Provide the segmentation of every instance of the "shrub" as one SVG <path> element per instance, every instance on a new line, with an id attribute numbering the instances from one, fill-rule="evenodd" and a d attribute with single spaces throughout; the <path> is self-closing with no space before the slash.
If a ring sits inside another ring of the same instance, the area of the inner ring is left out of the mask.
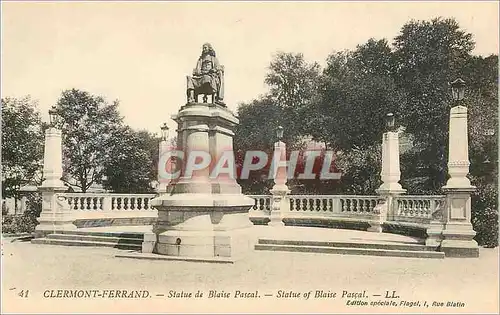
<path id="1" fill-rule="evenodd" d="M 2 215 L 2 233 L 11 233 L 15 234 L 20 233 L 32 233 L 35 229 L 36 225 L 38 224 L 37 219 L 41 211 L 42 206 L 41 201 L 41 197 L 39 193 L 34 193 L 27 196 L 27 208 L 24 214 L 16 215 Z"/>
<path id="2" fill-rule="evenodd" d="M 498 237 L 499 233 L 498 218 L 498 206 L 497 202 L 498 198 L 498 193 L 494 184 L 483 184 L 479 182 L 477 184 L 477 190 L 472 197 L 472 222 L 474 229 L 477 233 L 475 239 L 478 243 L 480 245 L 487 247 L 494 247 L 498 246 Z"/>

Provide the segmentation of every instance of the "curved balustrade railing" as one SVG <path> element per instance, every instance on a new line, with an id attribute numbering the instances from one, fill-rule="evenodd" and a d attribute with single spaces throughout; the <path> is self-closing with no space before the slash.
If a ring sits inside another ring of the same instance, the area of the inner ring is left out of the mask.
<path id="1" fill-rule="evenodd" d="M 80 211 L 100 211 L 104 212 L 126 210 L 154 210 L 150 205 L 150 200 L 154 198 L 156 194 L 117 194 L 95 193 L 64 193 L 63 195 L 66 197 L 71 210 Z"/>
<path id="2" fill-rule="evenodd" d="M 445 196 L 438 195 L 434 196 L 416 195 L 412 196 L 409 195 L 405 196 L 398 196 L 393 198 L 393 215 L 388 218 L 388 220 L 406 222 L 428 222 L 432 219 L 436 219 L 439 220 L 442 216 L 445 204 Z"/>
<path id="3" fill-rule="evenodd" d="M 380 198 L 379 196 L 367 196 L 345 195 L 290 195 L 288 197 L 290 201 L 290 211 L 292 212 L 309 213 L 307 212 L 319 213 L 327 215 L 354 215 L 352 216 L 361 215 L 372 214 L 375 206 Z"/>
<path id="4" fill-rule="evenodd" d="M 270 213 L 269 212 L 271 208 L 271 202 L 272 196 L 270 195 L 248 195 L 248 197 L 250 197 L 254 199 L 255 203 L 253 207 L 252 207 L 250 211 L 261 211 L 266 213 Z"/>
<path id="5" fill-rule="evenodd" d="M 375 209 L 379 201 L 386 197 L 378 196 L 344 195 L 287 195 L 289 208 L 281 209 L 283 218 L 304 218 L 333 220 L 337 218 L 342 220 L 351 219 L 369 222 L 380 218 L 380 214 Z M 156 210 L 151 207 L 151 200 L 157 195 L 153 194 L 119 194 L 97 193 L 62 193 L 66 197 L 71 210 L 75 212 L 76 219 L 93 218 L 94 214 L 113 217 L 114 215 L 141 216 L 156 216 Z M 391 197 L 390 207 L 387 211 L 387 217 L 382 220 L 388 223 L 408 224 L 425 228 L 433 220 L 442 220 L 445 203 L 445 196 L 402 195 Z M 271 210 L 272 195 L 247 195 L 256 201 L 249 212 L 251 218 L 269 218 Z"/>

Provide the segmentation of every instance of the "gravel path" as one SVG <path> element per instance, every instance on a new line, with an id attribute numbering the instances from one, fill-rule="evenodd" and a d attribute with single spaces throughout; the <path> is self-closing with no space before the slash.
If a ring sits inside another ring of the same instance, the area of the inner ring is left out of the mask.
<path id="1" fill-rule="evenodd" d="M 3 294 L 2 313 L 16 310 L 27 312 L 112 312 L 269 312 L 273 311 L 290 312 L 357 312 L 393 312 L 435 312 L 455 313 L 498 312 L 498 249 L 481 249 L 479 259 L 425 259 L 334 255 L 307 253 L 264 252 L 254 251 L 246 259 L 233 264 L 215 264 L 188 262 L 139 260 L 113 257 L 119 250 L 107 248 L 90 248 L 37 245 L 2 238 L 2 276 Z M 75 290 L 147 290 L 150 297 L 142 299 L 104 298 L 44 298 L 45 291 L 57 295 L 57 290 Z M 399 307 L 347 305 L 348 300 L 374 302 L 396 301 Z M 202 298 L 167 298 L 172 289 L 178 295 L 196 293 L 198 289 L 205 294 Z M 350 299 L 341 297 L 343 291 L 360 293 L 365 290 L 369 298 Z M 432 303 L 450 301 L 466 304 L 458 308 L 432 307 Z M 410 307 L 400 308 L 402 301 L 428 303 L 431 307 Z M 304 292 L 322 290 L 325 298 L 307 298 Z M 384 299 L 387 290 L 391 296 L 393 289 L 400 298 Z M 216 290 L 220 298 L 208 298 L 209 290 Z M 29 297 L 17 296 L 21 290 L 29 290 Z M 233 297 L 238 289 L 245 297 Z M 252 298 L 256 293 L 261 298 Z M 298 293 L 299 297 L 289 297 Z"/>

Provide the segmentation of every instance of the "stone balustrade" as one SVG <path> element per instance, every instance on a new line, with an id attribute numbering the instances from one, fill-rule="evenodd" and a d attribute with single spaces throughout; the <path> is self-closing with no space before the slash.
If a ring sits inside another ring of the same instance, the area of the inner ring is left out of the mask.
<path id="1" fill-rule="evenodd" d="M 377 196 L 345 195 L 288 195 L 289 209 L 283 213 L 284 220 L 302 219 L 303 220 L 320 218 L 327 221 L 364 221 L 368 222 L 378 216 L 375 209 L 381 197 Z M 61 193 L 66 197 L 72 212 L 76 220 L 82 220 L 98 218 L 135 217 L 153 217 L 157 216 L 157 211 L 150 206 L 150 200 L 154 198 L 156 194 L 120 194 L 98 193 Z M 425 229 L 432 219 L 441 218 L 445 203 L 445 196 L 406 195 L 392 196 L 391 208 L 387 216 L 387 223 L 415 226 Z M 270 217 L 272 199 L 272 195 L 247 195 L 254 199 L 255 203 L 249 212 L 250 220 L 265 225 Z"/>
<path id="2" fill-rule="evenodd" d="M 408 195 L 395 196 L 392 204 L 393 208 L 388 217 L 388 221 L 423 223 L 428 224 L 433 217 L 439 217 L 443 210 L 445 205 L 445 196 L 437 195 L 433 196 L 417 195 L 410 196 Z"/>
<path id="3" fill-rule="evenodd" d="M 63 193 L 62 195 L 66 197 L 71 210 L 82 211 L 101 211 L 105 212 L 123 210 L 152 210 L 150 204 L 150 200 L 154 198 L 156 194 L 117 194 L 95 193 Z"/>
<path id="4" fill-rule="evenodd" d="M 332 195 L 289 195 L 290 203 L 290 212 L 312 212 L 328 214 L 345 214 L 350 215 L 365 214 L 369 214 L 373 212 L 373 208 L 377 205 L 378 196 Z"/>
<path id="5" fill-rule="evenodd" d="M 264 212 L 268 214 L 271 208 L 271 204 L 272 196 L 270 195 L 247 195 L 250 197 L 254 199 L 255 203 L 251 210 L 252 211 L 260 211 Z"/>

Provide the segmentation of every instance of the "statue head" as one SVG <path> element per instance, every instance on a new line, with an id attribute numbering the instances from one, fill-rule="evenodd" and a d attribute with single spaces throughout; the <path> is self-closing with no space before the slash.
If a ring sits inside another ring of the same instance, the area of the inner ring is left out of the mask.
<path id="1" fill-rule="evenodd" d="M 215 57 L 216 55 L 214 50 L 211 44 L 209 43 L 204 43 L 202 47 L 202 56 L 207 55 L 207 54 L 211 55 Z"/>

